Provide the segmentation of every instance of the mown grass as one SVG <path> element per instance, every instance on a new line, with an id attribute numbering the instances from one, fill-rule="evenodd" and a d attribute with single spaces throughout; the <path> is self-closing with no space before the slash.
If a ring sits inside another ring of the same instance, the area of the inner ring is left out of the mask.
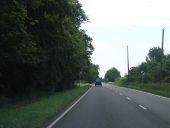
<path id="1" fill-rule="evenodd" d="M 118 84 L 117 85 L 129 88 L 140 90 L 148 92 L 159 95 L 163 96 L 170 97 L 170 84 L 166 83 L 161 84 L 161 85 L 158 83 L 145 84 L 131 83 L 131 84 L 129 83 L 128 85 L 124 85 Z"/>
<path id="2" fill-rule="evenodd" d="M 45 120 L 50 117 L 51 117 L 56 114 L 60 111 L 67 106 L 77 98 L 87 91 L 90 86 L 89 84 L 83 85 L 82 83 L 81 86 L 77 87 L 73 89 L 58 93 L 55 94 L 47 97 L 45 97 L 33 103 L 25 105 L 17 105 L 17 107 L 0 108 L 0 128 L 40 128 Z"/>

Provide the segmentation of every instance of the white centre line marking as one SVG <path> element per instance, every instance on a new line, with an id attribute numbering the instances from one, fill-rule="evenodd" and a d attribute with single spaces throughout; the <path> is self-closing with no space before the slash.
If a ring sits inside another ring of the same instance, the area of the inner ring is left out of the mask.
<path id="1" fill-rule="evenodd" d="M 92 89 L 92 87 L 88 89 L 78 100 L 73 103 L 75 104 L 73 104 L 63 113 L 55 120 L 48 126 L 45 128 L 51 128 L 62 118 L 76 105 L 80 100 L 84 98 L 87 93 Z"/>
<path id="2" fill-rule="evenodd" d="M 138 106 L 145 110 L 147 110 L 147 108 L 141 105 Z"/>
<path id="3" fill-rule="evenodd" d="M 127 100 L 132 100 L 128 97 L 126 97 Z"/>

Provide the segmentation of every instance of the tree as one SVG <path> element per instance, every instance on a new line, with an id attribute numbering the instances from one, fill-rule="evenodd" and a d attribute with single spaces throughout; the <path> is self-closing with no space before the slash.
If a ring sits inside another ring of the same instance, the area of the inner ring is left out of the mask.
<path id="1" fill-rule="evenodd" d="M 146 62 L 143 62 L 139 65 L 130 69 L 129 76 L 129 82 L 147 83 L 152 82 L 159 82 L 160 78 L 160 68 L 162 56 L 162 50 L 158 47 L 154 47 L 149 50 L 148 57 L 146 58 Z"/>
<path id="2" fill-rule="evenodd" d="M 95 81 L 95 79 L 99 77 L 99 65 L 96 65 L 91 63 L 88 67 L 89 68 L 85 71 L 84 78 L 83 79 L 88 82 L 91 83 Z"/>
<path id="3" fill-rule="evenodd" d="M 28 67 L 31 65 L 37 64 L 39 61 L 38 54 L 39 54 L 38 50 L 36 46 L 36 42 L 32 39 L 32 36 L 27 30 L 26 22 L 28 17 L 27 16 L 27 12 L 26 8 L 25 1 L 13 0 L 3 0 L 0 3 L 0 54 L 0 93 L 4 95 L 9 95 L 11 96 L 16 95 L 23 94 L 29 91 L 29 85 L 31 80 L 30 77 L 28 77 L 27 73 L 31 71 Z"/>
<path id="4" fill-rule="evenodd" d="M 86 35 L 85 31 L 80 29 L 80 25 L 84 22 L 88 20 L 84 12 L 81 7 L 81 5 L 78 0 L 73 0 L 69 1 L 65 0 L 60 1 L 56 0 L 41 0 L 43 1 L 36 0 L 36 1 L 32 0 L 28 2 L 28 7 L 27 5 L 29 21 L 28 28 L 29 32 L 33 35 L 38 47 L 40 51 L 40 56 L 42 61 L 36 67 L 37 71 L 35 77 L 38 84 L 38 88 L 49 89 L 53 91 L 56 90 L 60 90 L 72 87 L 79 76 L 79 73 L 89 64 L 90 60 L 90 56 L 93 50 L 91 43 L 92 39 L 87 35 Z"/>
<path id="5" fill-rule="evenodd" d="M 170 54 L 169 54 L 165 56 L 165 60 L 163 66 L 164 71 L 163 69 L 163 75 L 164 81 L 170 83 Z"/>
<path id="6" fill-rule="evenodd" d="M 87 21 L 88 19 L 85 13 L 82 8 L 81 3 L 77 0 L 9 0 L 1 0 L 0 3 L 0 62 L 0 94 L 13 97 L 13 96 L 24 95 L 28 96 L 32 90 L 37 91 L 49 91 L 53 92 L 73 87 L 75 82 L 79 77 L 79 73 L 83 71 L 92 72 L 93 66 L 91 66 L 91 55 L 94 49 L 91 43 L 92 39 L 87 35 L 85 31 L 81 29 L 81 24 Z"/>
<path id="7" fill-rule="evenodd" d="M 113 67 L 114 68 L 109 69 L 106 73 L 105 76 L 105 80 L 108 81 L 113 82 L 118 78 L 120 77 L 120 73 L 117 69 Z"/>
<path id="8" fill-rule="evenodd" d="M 164 57 L 162 49 L 159 47 L 154 47 L 150 49 L 148 55 L 149 59 L 147 59 L 148 66 L 149 68 L 148 67 L 148 72 L 149 74 L 147 75 L 151 75 L 148 77 L 150 77 L 150 81 L 153 82 L 158 82 L 160 81 L 161 65 L 162 62 Z M 162 71 L 162 78 L 164 74 Z"/>
<path id="9" fill-rule="evenodd" d="M 154 47 L 150 49 L 148 55 L 148 59 L 151 61 L 161 62 L 163 54 L 162 56 L 162 49 L 159 47 Z"/>

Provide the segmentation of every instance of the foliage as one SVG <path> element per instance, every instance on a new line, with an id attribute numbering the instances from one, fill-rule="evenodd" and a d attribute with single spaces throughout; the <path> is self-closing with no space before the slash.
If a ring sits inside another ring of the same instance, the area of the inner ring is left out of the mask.
<path id="1" fill-rule="evenodd" d="M 81 4 L 78 0 L 32 0 L 1 0 L 0 3 L 0 72 L 0 95 L 4 95 L 9 97 L 22 96 L 24 95 L 29 96 L 32 90 L 41 90 L 54 92 L 73 87 L 74 83 L 79 77 L 80 72 L 84 72 L 88 73 L 94 67 L 88 68 L 90 64 L 90 56 L 94 49 L 91 43 L 92 39 L 81 28 L 81 23 L 88 21 L 87 17 L 82 9 Z"/>
<path id="2" fill-rule="evenodd" d="M 26 105 L 18 104 L 17 106 L 13 106 L 5 108 L 0 108 L 0 128 L 39 128 L 43 126 L 43 122 L 55 114 L 59 112 L 69 105 L 71 103 L 78 97 L 88 90 L 91 87 L 88 85 L 82 85 L 79 87 L 77 87 L 73 89 L 58 93 L 56 93 L 47 97 L 47 96 L 42 98 L 37 101 L 35 101 L 32 103 Z"/>
<path id="3" fill-rule="evenodd" d="M 170 55 L 163 55 L 162 52 L 161 48 L 157 47 L 154 47 L 150 49 L 147 57 L 146 58 L 146 62 L 143 62 L 139 65 L 130 69 L 128 81 L 130 82 L 145 83 L 156 83 L 160 82 L 161 66 L 161 61 L 162 63 L 162 76 L 163 82 L 170 82 L 170 68 L 169 70 L 170 64 Z"/>
<path id="4" fill-rule="evenodd" d="M 82 79 L 87 80 L 85 81 L 91 83 L 94 82 L 95 79 L 99 77 L 99 65 L 91 64 L 90 64 L 87 71 L 89 71 L 84 74 L 84 78 Z"/>
<path id="5" fill-rule="evenodd" d="M 116 84 L 123 85 L 125 85 L 129 82 L 127 80 L 129 79 L 126 77 L 121 77 L 117 79 L 116 80 Z"/>
<path id="6" fill-rule="evenodd" d="M 117 69 L 113 67 L 114 68 L 109 69 L 106 73 L 105 76 L 105 80 L 110 82 L 114 82 L 116 79 L 120 77 L 120 73 Z"/>
<path id="7" fill-rule="evenodd" d="M 163 96 L 170 97 L 170 84 L 168 83 L 163 83 L 161 87 L 160 84 L 161 83 L 151 83 L 145 84 L 135 83 L 131 83 L 128 85 L 118 84 L 119 86 L 123 86 L 129 88 L 140 90 L 148 92 L 159 95 Z"/>
<path id="8" fill-rule="evenodd" d="M 161 53 L 163 53 L 161 48 L 159 47 L 154 47 L 150 49 L 148 55 L 149 60 L 152 61 L 161 62 L 163 54 Z"/>

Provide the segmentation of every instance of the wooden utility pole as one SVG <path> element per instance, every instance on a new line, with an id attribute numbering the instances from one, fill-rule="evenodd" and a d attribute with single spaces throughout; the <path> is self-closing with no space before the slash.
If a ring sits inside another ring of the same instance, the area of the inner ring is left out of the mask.
<path id="1" fill-rule="evenodd" d="M 128 74 L 128 79 L 129 77 L 129 53 L 128 44 L 127 47 L 127 62 Z"/>
<path id="2" fill-rule="evenodd" d="M 164 47 L 163 49 L 164 43 L 164 27 L 162 30 L 162 50 L 161 61 L 161 65 L 160 78 L 160 86 L 162 83 L 162 68 L 163 64 L 164 52 Z"/>

